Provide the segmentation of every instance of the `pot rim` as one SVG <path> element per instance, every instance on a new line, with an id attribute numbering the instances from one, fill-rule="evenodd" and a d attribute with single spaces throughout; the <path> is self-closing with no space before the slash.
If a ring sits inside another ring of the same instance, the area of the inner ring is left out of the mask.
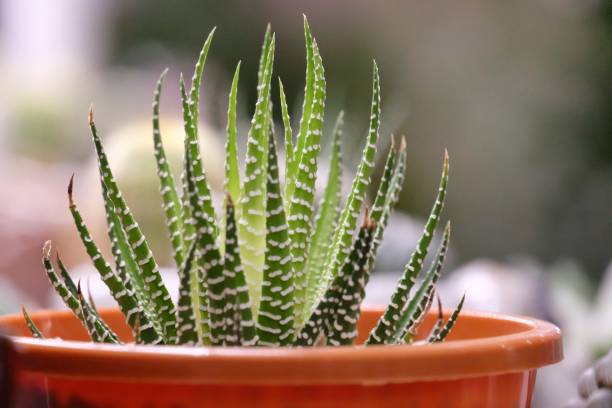
<path id="1" fill-rule="evenodd" d="M 21 368 L 27 370 L 57 375 L 116 379 L 121 378 L 141 381 L 240 384 L 375 384 L 463 378 L 532 370 L 561 361 L 563 357 L 561 331 L 553 324 L 533 318 L 474 311 L 462 311 L 459 324 L 476 324 L 492 320 L 497 324 L 521 328 L 511 334 L 422 345 L 392 345 L 303 348 L 205 347 L 126 345 L 121 346 L 55 339 L 42 340 L 17 336 L 10 336 Z M 59 317 L 72 312 L 55 310 L 32 313 L 32 318 Z M 0 326 L 22 318 L 21 315 L 0 316 Z M 383 309 L 376 307 L 364 307 L 363 314 L 379 314 Z M 101 315 L 118 314 L 117 309 L 101 309 Z"/>

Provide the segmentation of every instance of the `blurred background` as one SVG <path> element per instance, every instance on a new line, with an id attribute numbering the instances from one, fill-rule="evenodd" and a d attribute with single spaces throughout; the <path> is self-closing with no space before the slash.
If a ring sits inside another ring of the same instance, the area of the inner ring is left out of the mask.
<path id="1" fill-rule="evenodd" d="M 305 12 L 320 46 L 328 83 L 326 125 L 330 128 L 339 109 L 346 110 L 345 169 L 348 185 L 367 130 L 371 87 L 371 58 L 377 59 L 382 79 L 383 110 L 382 147 L 390 134 L 406 135 L 408 146 L 407 181 L 368 292 L 369 303 L 385 303 L 417 238 L 434 196 L 445 146 L 451 154 L 451 180 L 445 215 L 454 222 L 452 254 L 440 292 L 449 307 L 467 290 L 469 307 L 538 316 L 556 322 L 564 329 L 567 358 L 562 365 L 543 370 L 536 400 L 538 407 L 559 406 L 573 391 L 577 372 L 612 345 L 612 136 L 612 3 L 601 1 L 551 0 L 491 2 L 473 0 L 414 2 L 396 1 L 376 2 L 337 0 L 288 1 L 210 1 L 0 0 L 0 302 L 0 313 L 16 312 L 22 302 L 33 309 L 59 305 L 40 266 L 41 243 L 50 238 L 75 275 L 91 272 L 67 210 L 66 185 L 71 174 L 76 173 L 75 197 L 101 245 L 105 245 L 105 222 L 86 119 L 88 105 L 94 101 L 97 122 L 122 188 L 156 251 L 160 263 L 172 268 L 155 177 L 150 125 L 151 100 L 155 81 L 165 67 L 171 68 L 162 97 L 162 132 L 178 167 L 182 149 L 178 77 L 181 71 L 189 78 L 203 40 L 214 25 L 217 30 L 206 68 L 202 102 L 203 153 L 213 188 L 222 188 L 224 131 L 230 80 L 238 60 L 243 60 L 239 88 L 240 142 L 244 145 L 255 100 L 258 55 L 266 24 L 270 22 L 277 38 L 275 73 L 283 79 L 291 111 L 299 112 L 304 84 L 305 57 L 301 15 Z M 104 302 L 105 290 L 92 278 L 91 291 Z M 273 99 L 279 94 L 274 80 Z"/>

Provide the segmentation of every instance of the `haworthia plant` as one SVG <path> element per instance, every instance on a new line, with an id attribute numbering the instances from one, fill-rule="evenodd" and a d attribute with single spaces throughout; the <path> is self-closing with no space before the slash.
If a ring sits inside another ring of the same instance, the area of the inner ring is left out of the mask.
<path id="1" fill-rule="evenodd" d="M 269 347 L 355 344 L 361 304 L 384 232 L 402 189 L 406 164 L 405 140 L 397 146 L 392 137 L 376 195 L 366 198 L 376 160 L 381 114 L 379 68 L 373 63 L 372 100 L 366 141 L 348 196 L 342 200 L 342 113 L 330 135 L 324 133 L 326 91 L 325 70 L 319 46 L 304 17 L 304 33 L 306 45 L 306 80 L 299 128 L 292 130 L 283 83 L 278 79 L 279 93 L 271 92 L 276 38 L 269 25 L 266 30 L 259 63 L 257 98 L 247 140 L 245 165 L 242 176 L 238 158 L 237 101 L 240 62 L 236 68 L 229 95 L 223 204 L 221 214 L 217 216 L 203 163 L 198 132 L 200 96 L 205 64 L 212 42 L 214 30 L 208 35 L 199 56 L 189 90 L 180 75 L 179 86 L 184 128 L 184 160 L 179 189 L 165 153 L 160 126 L 160 96 L 165 70 L 155 86 L 153 102 L 152 142 L 160 185 L 160 199 L 178 276 L 179 288 L 177 304 L 173 302 L 146 239 L 120 191 L 90 111 L 89 122 L 97 158 L 113 262 L 106 262 L 89 232 L 72 196 L 73 180 L 69 188 L 69 207 L 79 236 L 96 270 L 117 302 L 138 344 L 201 346 L 254 346 Z M 420 325 L 431 306 L 449 242 L 449 227 L 445 230 L 439 251 L 419 286 L 413 290 L 441 216 L 448 181 L 448 158 L 446 154 L 438 194 L 423 234 L 386 309 L 364 344 L 404 344 L 414 342 Z M 117 343 L 131 339 L 119 339 L 79 288 L 58 256 L 59 276 L 50 258 L 50 244 L 44 245 L 43 264 L 51 284 L 81 322 L 94 342 Z M 425 342 L 442 342 L 455 325 L 463 305 L 463 298 L 445 323 L 440 317 Z M 330 145 L 329 170 L 322 197 L 316 204 L 316 182 L 322 143 Z M 273 95 L 278 95 L 285 148 L 278 147 L 274 132 Z M 43 336 L 24 309 L 25 322 L 35 337 Z M 277 154 L 285 151 L 284 167 Z"/>

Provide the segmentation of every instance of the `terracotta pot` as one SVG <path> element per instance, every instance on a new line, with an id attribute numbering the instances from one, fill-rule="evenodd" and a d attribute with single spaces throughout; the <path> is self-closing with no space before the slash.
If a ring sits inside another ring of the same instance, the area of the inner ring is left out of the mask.
<path id="1" fill-rule="evenodd" d="M 203 407 L 407 407 L 529 407 L 538 367 L 559 362 L 562 358 L 561 332 L 555 326 L 539 320 L 466 311 L 462 313 L 450 338 L 443 344 L 419 346 L 396 346 L 296 348 L 273 349 L 259 348 L 206 348 L 98 345 L 78 341 L 36 340 L 29 337 L 21 316 L 0 316 L 0 329 L 11 334 L 12 345 L 8 358 L 12 367 L 12 408 L 31 407 L 93 407 L 108 408 L 173 407 L 180 408 Z M 34 313 L 33 319 L 48 338 L 58 336 L 71 340 L 86 340 L 86 333 L 68 310 Z M 103 310 L 101 314 L 123 339 L 130 341 L 129 331 L 117 310 Z M 381 312 L 376 309 L 365 309 L 360 320 L 360 342 L 374 325 Z M 429 315 L 421 328 L 424 334 L 431 328 L 435 316 Z"/>

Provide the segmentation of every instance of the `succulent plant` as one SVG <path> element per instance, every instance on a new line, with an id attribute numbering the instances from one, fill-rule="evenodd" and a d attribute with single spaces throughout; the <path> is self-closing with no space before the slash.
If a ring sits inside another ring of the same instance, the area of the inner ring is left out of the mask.
<path id="1" fill-rule="evenodd" d="M 355 342 L 361 303 L 389 217 L 397 201 L 403 183 L 406 160 L 405 140 L 391 141 L 378 190 L 369 209 L 366 196 L 376 158 L 381 109 L 378 67 L 374 61 L 370 123 L 365 146 L 347 199 L 341 200 L 342 161 L 341 156 L 342 113 L 329 139 L 332 146 L 328 178 L 321 200 L 315 204 L 315 186 L 322 135 L 326 95 L 325 73 L 318 46 L 304 18 L 306 49 L 306 80 L 301 120 L 294 139 L 282 83 L 279 79 L 278 86 L 284 134 L 284 169 L 279 162 L 274 131 L 271 94 L 275 38 L 268 25 L 259 62 L 258 95 L 247 143 L 244 176 L 240 175 L 237 143 L 236 108 L 240 62 L 236 68 L 230 90 L 225 163 L 225 194 L 222 216 L 216 215 L 200 152 L 198 132 L 200 87 L 214 30 L 208 35 L 197 62 L 189 91 L 181 75 L 180 87 L 185 133 L 183 170 L 179 189 L 165 155 L 159 124 L 160 95 L 166 70 L 162 74 L 155 89 L 153 107 L 153 141 L 163 209 L 180 283 L 176 306 L 162 280 L 157 263 L 136 220 L 122 196 L 111 170 L 90 109 L 89 124 L 97 157 L 114 266 L 106 261 L 92 238 L 72 196 L 73 178 L 68 187 L 69 208 L 82 242 L 103 282 L 107 285 L 131 329 L 136 343 L 165 345 L 274 346 L 348 345 Z M 442 174 L 436 200 L 422 235 L 384 313 L 366 341 L 366 345 L 414 343 L 416 331 L 430 307 L 450 239 L 450 224 L 446 225 L 440 248 L 420 284 L 416 284 L 444 205 L 448 176 L 448 156 L 445 152 Z M 43 249 L 43 265 L 54 288 L 83 324 L 94 342 L 121 343 L 118 337 L 99 315 L 93 303 L 85 298 L 79 284 L 74 283 L 59 257 L 52 263 L 50 242 Z M 463 302 L 446 322 L 440 316 L 426 342 L 442 342 L 455 323 Z M 34 336 L 43 337 L 24 309 L 24 317 Z"/>

